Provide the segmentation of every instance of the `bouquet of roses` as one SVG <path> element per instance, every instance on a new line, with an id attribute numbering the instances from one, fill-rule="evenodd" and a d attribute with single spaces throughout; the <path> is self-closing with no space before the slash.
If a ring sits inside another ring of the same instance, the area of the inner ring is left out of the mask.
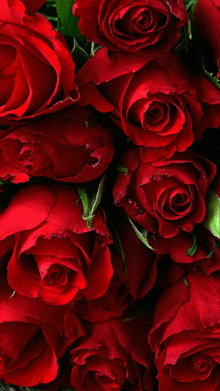
<path id="1" fill-rule="evenodd" d="M 220 3 L 216 0 L 112 0 L 0 0 L 0 272 L 0 379 L 3 389 L 8 383 L 18 387 L 36 387 L 49 391 L 69 388 L 80 391 L 220 391 Z"/>

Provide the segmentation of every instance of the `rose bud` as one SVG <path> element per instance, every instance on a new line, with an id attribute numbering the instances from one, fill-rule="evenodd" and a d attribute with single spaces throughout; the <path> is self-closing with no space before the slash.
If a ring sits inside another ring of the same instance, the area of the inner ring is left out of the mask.
<path id="1" fill-rule="evenodd" d="M 19 0 L 3 0 L 1 3 L 0 14 L 1 24 L 0 28 L 1 40 L 0 46 L 1 54 L 1 68 L 0 72 L 1 80 L 1 93 L 0 124 L 7 125 L 15 121 L 58 110 L 74 103 L 78 98 L 78 91 L 74 83 L 75 76 L 74 73 L 75 66 L 64 38 L 52 28 L 52 26 L 45 16 L 39 13 L 32 16 L 27 15 L 25 11 L 25 5 Z"/>
<path id="2" fill-rule="evenodd" d="M 12 199 L 7 207 L 1 214 L 0 240 L 12 235 L 14 243 L 13 252 L 8 262 L 8 282 L 12 289 L 21 295 L 33 298 L 38 298 L 50 304 L 57 306 L 67 304 L 72 300 L 84 297 L 91 301 L 101 297 L 108 289 L 113 272 L 109 247 L 112 240 L 109 232 L 99 210 L 96 210 L 96 214 L 92 221 L 92 229 L 90 230 L 82 218 L 83 210 L 82 205 L 79 201 L 79 197 L 75 189 L 67 186 L 51 185 L 30 185 L 18 192 Z"/>
<path id="3" fill-rule="evenodd" d="M 137 147 L 126 151 L 122 159 L 122 165 L 127 168 L 129 174 L 119 173 L 113 191 L 114 200 L 116 205 L 121 206 L 129 216 L 147 230 L 154 233 L 157 232 L 162 236 L 166 238 L 172 237 L 178 234 L 180 230 L 188 232 L 192 232 L 194 225 L 200 223 L 204 219 L 206 211 L 205 200 L 206 192 L 216 173 L 216 166 L 211 162 L 191 152 L 175 153 L 172 158 L 149 163 L 141 160 L 139 156 L 139 151 Z"/>
<path id="4" fill-rule="evenodd" d="M 94 113 L 91 109 L 73 106 L 50 115 L 35 118 L 33 122 L 28 122 L 23 125 L 12 127 L 6 131 L 2 131 L 0 138 L 0 178 L 3 180 L 9 179 L 15 183 L 27 181 L 32 176 L 36 177 L 43 176 L 66 182 L 85 182 L 93 180 L 102 174 L 105 170 L 113 157 L 114 151 L 114 146 L 112 138 L 108 130 L 101 124 L 96 124 L 90 127 L 86 127 L 86 123 Z"/>

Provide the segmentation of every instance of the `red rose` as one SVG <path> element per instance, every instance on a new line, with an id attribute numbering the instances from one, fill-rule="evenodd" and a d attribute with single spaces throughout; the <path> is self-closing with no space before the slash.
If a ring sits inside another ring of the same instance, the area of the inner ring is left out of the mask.
<path id="1" fill-rule="evenodd" d="M 112 241 L 108 230 L 98 209 L 92 223 L 92 227 L 90 231 L 82 217 L 83 210 L 77 192 L 72 188 L 55 185 L 31 185 L 18 192 L 12 199 L 8 206 L 1 214 L 0 240 L 13 235 L 14 246 L 12 254 L 8 261 L 8 283 L 18 293 L 25 296 L 34 298 L 38 297 L 53 305 L 63 305 L 75 298 L 85 297 L 91 301 L 102 296 L 108 288 L 113 273 L 110 254 L 108 246 Z"/>
<path id="2" fill-rule="evenodd" d="M 32 176 L 43 176 L 67 182 L 85 182 L 93 180 L 102 174 L 112 159 L 114 152 L 114 147 L 112 138 L 109 132 L 100 124 L 87 128 L 84 122 L 88 121 L 93 111 L 75 106 L 71 107 L 53 114 L 37 118 L 32 122 L 3 131 L 0 136 L 0 178 L 4 180 L 9 179 L 15 183 L 27 181 Z"/>
<path id="3" fill-rule="evenodd" d="M 48 383 L 56 378 L 58 370 L 58 359 L 62 357 L 68 348 L 77 338 L 82 336 L 84 332 L 78 328 L 79 324 L 72 324 L 72 328 L 77 331 L 70 336 L 64 334 L 63 326 L 64 316 L 63 307 L 57 308 L 47 305 L 37 299 L 24 298 L 16 294 L 12 298 L 0 299 L 0 345 L 1 349 L 0 354 L 0 380 L 14 384 L 23 387 L 31 387 L 41 383 Z"/>
<path id="4" fill-rule="evenodd" d="M 210 232 L 201 225 L 196 225 L 194 232 L 188 233 L 181 230 L 175 237 L 165 238 L 156 233 L 153 238 L 149 235 L 148 239 L 151 246 L 154 246 L 155 253 L 160 255 L 169 254 L 173 261 L 178 264 L 182 264 L 182 267 L 186 267 L 191 270 L 198 268 L 203 270 L 208 275 L 220 269 L 220 248 L 216 245 Z"/>
<path id="5" fill-rule="evenodd" d="M 77 74 L 77 78 L 82 97 L 80 101 L 80 105 L 93 104 L 100 112 L 109 112 L 114 122 L 123 129 L 129 140 L 136 144 L 145 148 L 143 152 L 145 159 L 151 161 L 163 157 L 170 158 L 175 151 L 183 152 L 195 141 L 199 140 L 207 127 L 220 127 L 220 91 L 201 73 L 186 64 L 184 59 L 177 53 L 169 53 L 159 59 L 145 63 L 133 55 L 132 60 L 128 63 L 119 57 L 115 60 L 115 57 L 109 58 L 108 53 L 105 49 L 100 49 L 80 70 Z"/>
<path id="6" fill-rule="evenodd" d="M 163 292 L 156 306 L 153 328 L 150 332 L 150 343 L 156 354 L 156 364 L 158 372 L 159 391 L 185 391 L 186 389 L 190 391 L 219 391 L 220 383 L 220 297 L 219 293 L 220 289 L 220 284 L 219 275 L 205 276 L 198 272 L 186 274 L 187 285 L 182 281 Z"/>
<path id="7" fill-rule="evenodd" d="M 54 30 L 46 18 L 41 14 L 30 16 L 25 13 L 25 6 L 20 0 L 4 0 L 1 2 L 0 17 L 0 28 L 1 40 L 0 44 L 1 56 L 1 82 L 0 86 L 1 94 L 0 123 L 7 124 L 15 120 L 32 117 L 44 113 L 54 111 L 71 104 L 78 98 L 78 91 L 75 86 L 74 81 L 74 64 L 70 53 L 62 36 Z"/>
<path id="8" fill-rule="evenodd" d="M 176 283 L 183 278 L 186 272 L 191 271 L 201 271 L 208 276 L 213 273 L 220 270 L 220 247 L 215 243 L 211 234 L 200 224 L 196 226 L 193 233 L 188 234 L 188 233 L 182 231 L 174 237 L 170 238 L 164 238 L 156 233 L 153 239 L 150 234 L 148 237 L 149 242 L 153 245 L 156 253 L 161 255 L 157 263 L 157 279 L 155 285 L 162 287 L 167 287 Z"/>
<path id="9" fill-rule="evenodd" d="M 129 52 L 136 52 L 144 49 L 145 55 L 152 55 L 162 51 L 166 51 L 175 45 L 178 40 L 180 32 L 180 27 L 186 25 L 188 17 L 184 4 L 182 0 L 171 0 L 167 1 L 161 0 L 141 0 L 137 3 L 126 0 L 99 0 L 95 2 L 92 0 L 86 1 L 80 0 L 76 0 L 73 9 L 73 14 L 79 17 L 79 28 L 82 34 L 86 36 L 87 40 L 96 42 L 112 50 L 123 50 Z"/>
<path id="10" fill-rule="evenodd" d="M 152 354 L 148 345 L 147 339 L 150 323 L 148 317 L 143 318 L 126 322 L 119 320 L 113 321 L 106 323 L 95 324 L 91 335 L 83 339 L 78 346 L 71 351 L 72 357 L 72 364 L 73 366 L 71 380 L 72 387 L 76 388 L 79 391 L 85 390 L 90 391 L 113 390 L 118 391 L 140 391 L 144 390 L 153 391 L 153 375 Z"/>
<path id="11" fill-rule="evenodd" d="M 151 290 L 155 283 L 157 275 L 157 270 L 156 266 L 158 261 L 161 257 L 160 255 L 155 255 L 153 251 L 146 247 L 137 236 L 129 222 L 124 222 L 120 220 L 118 225 L 121 229 L 118 229 L 118 239 L 120 240 L 121 252 L 113 246 L 111 248 L 111 257 L 114 273 L 107 291 L 103 296 L 96 300 L 90 301 L 82 299 L 73 303 L 73 307 L 71 311 L 78 314 L 80 318 L 88 320 L 91 322 L 102 322 L 120 316 L 124 310 L 136 300 L 142 298 Z"/>
<path id="12" fill-rule="evenodd" d="M 219 70 L 218 75 L 220 79 L 220 30 L 219 26 L 220 14 L 220 4 L 218 0 L 198 0 L 195 11 L 195 21 L 201 35 L 208 51 L 211 55 L 214 60 L 217 64 Z"/>
<path id="13" fill-rule="evenodd" d="M 130 150 L 126 151 L 122 159 L 122 163 L 128 170 L 128 174 L 120 173 L 117 178 L 113 193 L 115 203 L 119 206 L 121 205 L 127 214 L 147 230 L 151 232 L 156 232 L 159 230 L 160 235 L 167 238 L 177 235 L 180 229 L 187 232 L 191 232 L 195 224 L 200 223 L 204 218 L 206 210 L 205 203 L 205 197 L 208 187 L 212 180 L 216 172 L 215 164 L 191 152 L 179 153 L 175 153 L 171 159 L 167 160 L 160 160 L 152 163 L 144 162 L 140 160 L 137 147 Z"/>

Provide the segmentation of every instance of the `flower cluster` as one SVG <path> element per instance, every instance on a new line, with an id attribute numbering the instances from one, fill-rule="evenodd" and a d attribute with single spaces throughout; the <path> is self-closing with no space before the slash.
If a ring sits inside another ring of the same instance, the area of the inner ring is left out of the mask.
<path id="1" fill-rule="evenodd" d="M 80 391 L 219 391 L 220 387 L 220 76 L 220 33 L 219 29 L 220 7 L 216 0 L 144 0 L 1 0 L 0 5 L 0 317 L 0 381 L 23 387 L 40 387 L 52 391 L 67 387 Z"/>

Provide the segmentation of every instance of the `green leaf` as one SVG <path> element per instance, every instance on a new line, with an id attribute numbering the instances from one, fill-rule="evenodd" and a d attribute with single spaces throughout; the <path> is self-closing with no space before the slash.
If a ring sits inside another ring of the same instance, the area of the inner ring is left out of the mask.
<path id="1" fill-rule="evenodd" d="M 192 40 L 192 25 L 190 20 L 189 19 L 187 25 L 187 29 L 188 35 L 190 40 Z"/>
<path id="2" fill-rule="evenodd" d="M 8 297 L 8 301 L 10 299 L 15 295 L 16 291 L 13 291 L 13 292 L 9 298 Z"/>
<path id="3" fill-rule="evenodd" d="M 88 187 L 86 188 L 87 187 L 78 186 L 77 190 L 78 190 L 79 195 L 83 205 L 83 213 L 82 218 L 87 222 L 87 226 L 90 230 L 92 227 L 92 220 L 95 215 L 95 212 L 98 207 L 100 203 L 104 187 L 105 177 L 104 175 L 102 179 L 100 182 L 98 187 L 96 191 L 91 194 Z"/>
<path id="4" fill-rule="evenodd" d="M 191 247 L 187 250 L 186 255 L 189 256 L 193 256 L 197 250 L 198 246 L 197 245 L 197 239 L 195 234 L 193 232 L 193 243 Z"/>
<path id="5" fill-rule="evenodd" d="M 186 286 L 187 286 L 188 288 L 189 284 L 185 277 L 183 277 L 183 281 Z"/>
<path id="6" fill-rule="evenodd" d="M 211 72 L 207 71 L 205 64 L 204 55 L 200 55 L 200 59 L 202 64 L 203 70 L 206 75 L 216 87 L 220 89 L 220 80 L 215 76 Z"/>
<path id="7" fill-rule="evenodd" d="M 87 215 L 88 213 L 89 206 L 89 202 L 87 194 L 84 188 L 80 187 L 77 188 L 77 189 L 81 200 L 83 205 L 83 211 L 84 215 Z"/>
<path id="8" fill-rule="evenodd" d="M 128 174 L 128 168 L 124 166 L 117 165 L 116 167 L 117 171 L 124 173 L 127 177 Z"/>
<path id="9" fill-rule="evenodd" d="M 207 195 L 206 202 L 206 215 L 204 220 L 204 224 L 207 229 L 216 237 L 220 240 L 220 199 L 217 194 L 213 191 L 209 191 Z"/>
<path id="10" fill-rule="evenodd" d="M 204 64 L 201 65 L 203 65 L 203 69 L 208 78 L 209 78 L 216 87 L 220 89 L 220 80 L 211 73 L 206 70 Z"/>
<path id="11" fill-rule="evenodd" d="M 207 256 L 206 258 L 208 258 L 208 259 L 212 257 L 217 246 L 217 243 L 214 242 L 214 245 L 211 251 Z"/>
<path id="12" fill-rule="evenodd" d="M 196 5 L 197 1 L 198 0 L 184 0 L 184 1 L 187 11 L 191 6 Z"/>
<path id="13" fill-rule="evenodd" d="M 78 18 L 74 17 L 72 13 L 72 9 L 74 2 L 73 0 L 58 0 L 56 4 L 56 6 L 58 17 L 58 28 L 64 36 L 77 37 L 81 39 L 81 40 L 85 40 L 85 39 L 81 34 L 78 28 Z"/>
<path id="14" fill-rule="evenodd" d="M 102 194 L 104 189 L 105 177 L 104 175 L 103 177 L 99 184 L 97 192 L 93 197 L 91 201 L 91 214 L 94 214 L 101 201 Z"/>
<path id="15" fill-rule="evenodd" d="M 151 245 L 149 244 L 147 239 L 148 231 L 144 229 L 138 229 L 131 219 L 128 216 L 128 219 L 134 230 L 137 236 L 142 242 L 145 246 L 154 251 L 153 247 L 149 246 Z"/>

